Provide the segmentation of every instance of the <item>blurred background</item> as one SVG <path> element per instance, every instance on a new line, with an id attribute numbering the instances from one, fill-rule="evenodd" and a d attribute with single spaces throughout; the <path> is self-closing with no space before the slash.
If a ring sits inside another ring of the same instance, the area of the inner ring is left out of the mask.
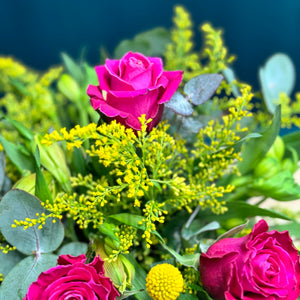
<path id="1" fill-rule="evenodd" d="M 45 70 L 52 65 L 61 63 L 60 52 L 67 52 L 72 58 L 78 58 L 84 48 L 85 56 L 89 63 L 94 65 L 99 63 L 100 55 L 100 46 L 104 47 L 111 55 L 120 40 L 133 38 L 135 34 L 159 26 L 170 29 L 172 25 L 173 7 L 177 4 L 183 5 L 190 13 L 194 23 L 196 50 L 201 50 L 202 38 L 198 28 L 203 22 L 208 21 L 216 28 L 223 28 L 225 43 L 231 54 L 235 54 L 237 58 L 233 65 L 238 78 L 251 84 L 258 89 L 258 68 L 263 65 L 268 57 L 277 52 L 282 52 L 288 54 L 294 62 L 298 75 L 300 74 L 300 57 L 299 53 L 300 43 L 300 0 L 256 0 L 248 1 L 232 0 L 228 1 L 220 0 L 209 1 L 185 0 L 179 2 L 172 0 L 144 0 L 110 1 L 90 0 L 86 1 L 54 0 L 49 1 L 33 0 L 0 0 L 0 55 L 11 55 L 27 65 L 38 70 Z M 297 76 L 296 91 L 300 90 L 300 76 Z"/>

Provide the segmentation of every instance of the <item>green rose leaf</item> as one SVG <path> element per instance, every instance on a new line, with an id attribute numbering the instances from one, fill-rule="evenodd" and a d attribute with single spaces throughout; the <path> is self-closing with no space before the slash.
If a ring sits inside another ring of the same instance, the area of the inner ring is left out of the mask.
<path id="1" fill-rule="evenodd" d="M 259 77 L 263 95 L 266 106 L 269 112 L 274 114 L 276 106 L 279 104 L 279 97 L 282 92 L 289 96 L 294 88 L 295 82 L 295 69 L 292 60 L 286 54 L 278 53 L 269 58 L 266 63 L 259 71 Z"/>
<path id="2" fill-rule="evenodd" d="M 220 85 L 223 79 L 223 76 L 219 74 L 203 74 L 195 77 L 190 80 L 185 84 L 184 89 L 184 93 L 189 97 L 191 101 L 194 105 L 198 105 L 202 104 L 211 98 L 212 94 L 213 95 Z"/>
<path id="3" fill-rule="evenodd" d="M 258 178 L 253 181 L 253 189 L 260 192 L 263 195 L 281 201 L 287 201 L 296 200 L 300 198 L 300 186 L 296 183 L 292 173 L 287 170 L 286 171 L 282 171 L 273 176 L 267 180 L 263 178 Z"/>
<path id="4" fill-rule="evenodd" d="M 38 253 L 48 253 L 57 249 L 63 240 L 64 234 L 64 229 L 62 223 L 56 219 L 54 224 L 52 218 L 46 219 L 45 224 L 42 229 L 38 229 L 39 224 L 27 228 L 25 231 L 22 226 L 14 228 L 10 225 L 14 224 L 14 220 L 25 220 L 26 218 L 33 219 L 37 218 L 37 212 L 41 216 L 42 213 L 49 214 L 41 205 L 38 199 L 34 196 L 24 191 L 16 189 L 14 189 L 5 194 L 0 203 L 0 230 L 6 241 L 17 248 L 22 253 L 29 255 L 35 252 Z"/>
<path id="5" fill-rule="evenodd" d="M 19 300 L 23 299 L 27 293 L 28 289 L 32 282 L 36 281 L 40 273 L 45 271 L 56 265 L 57 261 L 57 256 L 52 254 L 41 254 L 36 256 L 30 256 L 24 259 L 13 268 L 10 272 L 5 278 L 1 285 L 0 290 L 0 299 Z"/>
<path id="6" fill-rule="evenodd" d="M 192 115 L 193 111 L 193 108 L 191 104 L 181 93 L 177 92 L 175 92 L 169 101 L 165 103 L 165 106 L 173 111 L 177 114 L 181 115 L 186 116 Z"/>

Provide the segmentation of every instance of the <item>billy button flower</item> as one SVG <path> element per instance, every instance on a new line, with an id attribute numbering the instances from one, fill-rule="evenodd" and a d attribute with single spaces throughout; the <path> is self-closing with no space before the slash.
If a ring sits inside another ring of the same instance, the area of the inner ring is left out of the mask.
<path id="1" fill-rule="evenodd" d="M 155 266 L 151 269 L 147 275 L 146 280 L 146 289 L 148 293 L 152 298 L 154 300 L 176 300 L 179 296 L 183 289 L 184 283 L 183 278 L 179 270 L 171 264 L 163 263 L 164 264 L 159 264 Z"/>

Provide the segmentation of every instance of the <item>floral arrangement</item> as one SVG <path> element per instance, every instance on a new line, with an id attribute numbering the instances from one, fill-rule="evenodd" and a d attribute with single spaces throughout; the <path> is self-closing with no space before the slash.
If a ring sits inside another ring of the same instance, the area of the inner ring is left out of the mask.
<path id="1" fill-rule="evenodd" d="M 1 152 L 0 159 L 0 269 L 1 276 L 0 299 L 88 299 L 191 300 L 196 299 L 237 300 L 264 299 L 297 300 L 300 294 L 300 260 L 297 244 L 300 238 L 299 212 L 282 208 L 264 207 L 265 199 L 272 198 L 280 202 L 300 199 L 300 187 L 295 179 L 300 154 L 299 119 L 300 95 L 291 100 L 295 79 L 295 71 L 291 59 L 281 52 L 271 57 L 259 71 L 261 90 L 255 93 L 249 85 L 238 80 L 230 66 L 234 59 L 223 44 L 222 32 L 205 23 L 201 28 L 204 34 L 204 47 L 199 53 L 193 50 L 191 17 L 183 7 L 176 6 L 173 30 L 156 28 L 119 43 L 112 58 L 107 58 L 94 68 L 85 61 L 75 61 L 66 54 L 62 54 L 63 64 L 41 75 L 9 57 L 0 57 Z M 283 134 L 283 128 L 292 128 L 287 134 Z"/>

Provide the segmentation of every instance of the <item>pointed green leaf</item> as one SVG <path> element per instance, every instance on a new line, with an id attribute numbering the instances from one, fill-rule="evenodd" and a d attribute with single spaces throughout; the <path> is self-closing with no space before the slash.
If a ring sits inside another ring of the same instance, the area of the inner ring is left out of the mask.
<path id="1" fill-rule="evenodd" d="M 279 133 L 280 128 L 281 124 L 281 109 L 278 105 L 275 112 L 272 123 L 268 129 L 264 132 L 263 132 L 261 137 L 258 137 L 254 139 L 250 139 L 249 141 L 244 144 L 244 148 L 242 154 L 242 161 L 238 165 L 239 171 L 243 174 L 245 174 L 252 170 L 262 159 L 266 154 L 274 142 Z"/>
<path id="2" fill-rule="evenodd" d="M 10 124 L 14 126 L 14 127 L 22 136 L 28 140 L 32 140 L 33 136 L 33 134 L 31 130 L 30 130 L 21 123 L 8 117 L 5 117 L 5 120 L 9 122 Z"/>
<path id="3" fill-rule="evenodd" d="M 14 228 L 10 225 L 14 224 L 14 220 L 26 220 L 26 218 L 33 219 L 37 218 L 36 214 L 39 213 L 40 217 L 44 212 L 47 216 L 48 212 L 41 205 L 39 200 L 34 196 L 22 190 L 14 189 L 5 194 L 0 203 L 0 230 L 6 241 L 17 248 L 22 253 L 29 255 L 35 252 L 38 253 L 48 253 L 57 249 L 63 240 L 64 234 L 64 229 L 60 220 L 55 219 L 56 223 L 53 223 L 53 219 L 51 218 L 46 219 L 45 224 L 42 229 L 38 229 L 39 224 L 28 228 L 25 231 L 22 226 Z"/>
<path id="4" fill-rule="evenodd" d="M 51 203 L 53 203 L 53 201 L 52 196 L 47 183 L 43 174 L 41 170 L 40 159 L 40 155 L 38 146 L 37 145 L 35 154 L 36 164 L 36 179 L 35 190 L 35 194 L 39 200 L 40 199 L 42 202 L 46 202 L 47 200 Z"/>
<path id="5" fill-rule="evenodd" d="M 187 255 L 181 255 L 174 250 L 167 246 L 166 244 L 162 243 L 161 242 L 162 247 L 168 251 L 172 256 L 174 256 L 177 261 L 183 265 L 189 267 L 194 267 L 197 271 L 199 267 L 199 263 L 200 253 L 193 254 Z"/>
<path id="6" fill-rule="evenodd" d="M 0 141 L 3 147 L 6 154 L 9 158 L 11 161 L 17 168 L 21 173 L 27 170 L 34 172 L 35 168 L 35 164 L 33 158 L 23 146 L 19 145 L 18 146 L 11 142 L 7 140 L 1 135 L 0 136 Z"/>
<path id="7" fill-rule="evenodd" d="M 195 219 L 188 228 L 185 226 L 182 231 L 182 237 L 186 240 L 188 240 L 193 237 L 200 234 L 208 231 L 212 231 L 216 230 L 220 228 L 220 224 L 218 222 L 214 221 L 202 227 L 201 225 L 201 221 L 197 219 Z"/>
<path id="8" fill-rule="evenodd" d="M 14 267 L 11 271 L 5 278 L 0 287 L 0 299 L 18 300 L 22 300 L 25 296 L 31 283 L 37 280 L 37 278 L 41 272 L 46 271 L 57 264 L 57 256 L 52 254 L 41 254 L 36 256 L 30 256 L 24 259 Z"/>
<path id="9" fill-rule="evenodd" d="M 249 222 L 247 219 L 247 222 L 243 224 L 237 226 L 229 230 L 217 238 L 215 241 L 216 242 L 222 239 L 226 238 L 233 237 L 247 227 L 247 226 Z"/>
<path id="10" fill-rule="evenodd" d="M 70 75 L 78 82 L 80 83 L 83 79 L 83 75 L 82 72 L 80 65 L 75 62 L 68 54 L 64 53 L 62 53 L 61 56 L 65 66 Z"/>

